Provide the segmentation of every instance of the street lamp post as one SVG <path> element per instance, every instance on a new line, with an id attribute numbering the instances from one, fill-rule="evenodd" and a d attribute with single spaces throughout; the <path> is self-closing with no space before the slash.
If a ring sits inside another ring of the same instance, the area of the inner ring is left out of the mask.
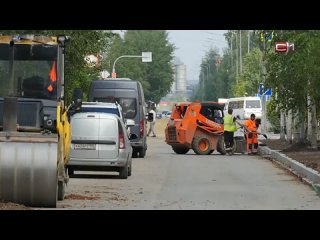
<path id="1" fill-rule="evenodd" d="M 112 71 L 112 78 L 116 78 L 116 76 L 115 65 L 118 60 L 122 58 L 142 58 L 142 62 L 152 62 L 152 52 L 142 52 L 142 55 L 123 55 L 119 57 L 114 61 Z"/>

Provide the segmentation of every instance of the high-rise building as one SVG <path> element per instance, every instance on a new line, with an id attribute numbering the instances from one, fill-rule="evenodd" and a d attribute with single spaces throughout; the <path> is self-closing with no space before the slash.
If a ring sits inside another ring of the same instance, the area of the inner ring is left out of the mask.
<path id="1" fill-rule="evenodd" d="M 186 65 L 177 57 L 175 57 L 173 63 L 173 76 L 174 80 L 171 86 L 171 90 L 169 94 L 165 97 L 164 96 L 163 100 L 182 101 L 187 99 L 187 88 L 186 71 L 187 73 Z"/>

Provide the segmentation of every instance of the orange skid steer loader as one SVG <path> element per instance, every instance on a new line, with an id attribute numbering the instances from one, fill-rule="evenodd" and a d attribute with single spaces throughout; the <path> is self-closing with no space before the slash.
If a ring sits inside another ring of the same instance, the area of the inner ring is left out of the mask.
<path id="1" fill-rule="evenodd" d="M 196 154 L 203 155 L 211 154 L 216 149 L 221 153 L 222 146 L 218 146 L 223 143 L 223 141 L 219 141 L 224 132 L 223 115 L 224 104 L 220 104 L 215 102 L 197 102 L 186 102 L 176 103 L 173 107 L 171 117 L 165 129 L 166 143 L 172 146 L 173 151 L 178 154 L 186 154 L 191 148 Z"/>

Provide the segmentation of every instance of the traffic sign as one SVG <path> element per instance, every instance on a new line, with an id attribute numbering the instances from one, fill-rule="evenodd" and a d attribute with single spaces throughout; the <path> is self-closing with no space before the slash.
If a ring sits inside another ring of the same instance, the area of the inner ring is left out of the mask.
<path id="1" fill-rule="evenodd" d="M 270 88 L 271 89 L 267 89 L 263 94 L 263 95 L 270 96 L 272 95 L 272 89 Z"/>
<path id="2" fill-rule="evenodd" d="M 265 95 L 266 101 L 269 101 L 271 97 L 271 95 Z M 261 94 L 257 94 L 255 95 L 261 99 L 262 97 L 262 95 Z"/>
<path id="3" fill-rule="evenodd" d="M 112 72 L 112 78 L 116 78 L 116 72 Z"/>
<path id="4" fill-rule="evenodd" d="M 261 40 L 262 42 L 266 41 L 271 42 L 273 39 L 274 35 L 274 31 L 262 31 L 260 35 Z"/>
<path id="5" fill-rule="evenodd" d="M 152 52 L 142 52 L 142 62 L 152 62 Z"/>

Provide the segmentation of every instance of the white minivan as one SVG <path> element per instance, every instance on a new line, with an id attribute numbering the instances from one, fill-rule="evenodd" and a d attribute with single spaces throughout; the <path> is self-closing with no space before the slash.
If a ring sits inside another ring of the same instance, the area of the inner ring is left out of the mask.
<path id="1" fill-rule="evenodd" d="M 71 121 L 71 140 L 70 157 L 68 165 L 68 173 L 73 176 L 74 170 L 91 171 L 114 171 L 119 172 L 119 177 L 125 179 L 131 175 L 132 163 L 132 147 L 127 134 L 126 128 L 122 120 L 117 115 L 105 113 L 87 112 L 81 112 L 72 116 Z"/>
<path id="2" fill-rule="evenodd" d="M 250 117 L 252 113 L 256 115 L 256 119 L 261 119 L 262 115 L 262 108 L 261 101 L 259 97 L 253 97 L 255 96 L 251 97 L 244 97 L 232 98 L 228 99 L 228 106 L 226 107 L 233 109 L 233 115 L 235 116 L 239 115 L 241 121 L 242 120 L 250 119 Z"/>

